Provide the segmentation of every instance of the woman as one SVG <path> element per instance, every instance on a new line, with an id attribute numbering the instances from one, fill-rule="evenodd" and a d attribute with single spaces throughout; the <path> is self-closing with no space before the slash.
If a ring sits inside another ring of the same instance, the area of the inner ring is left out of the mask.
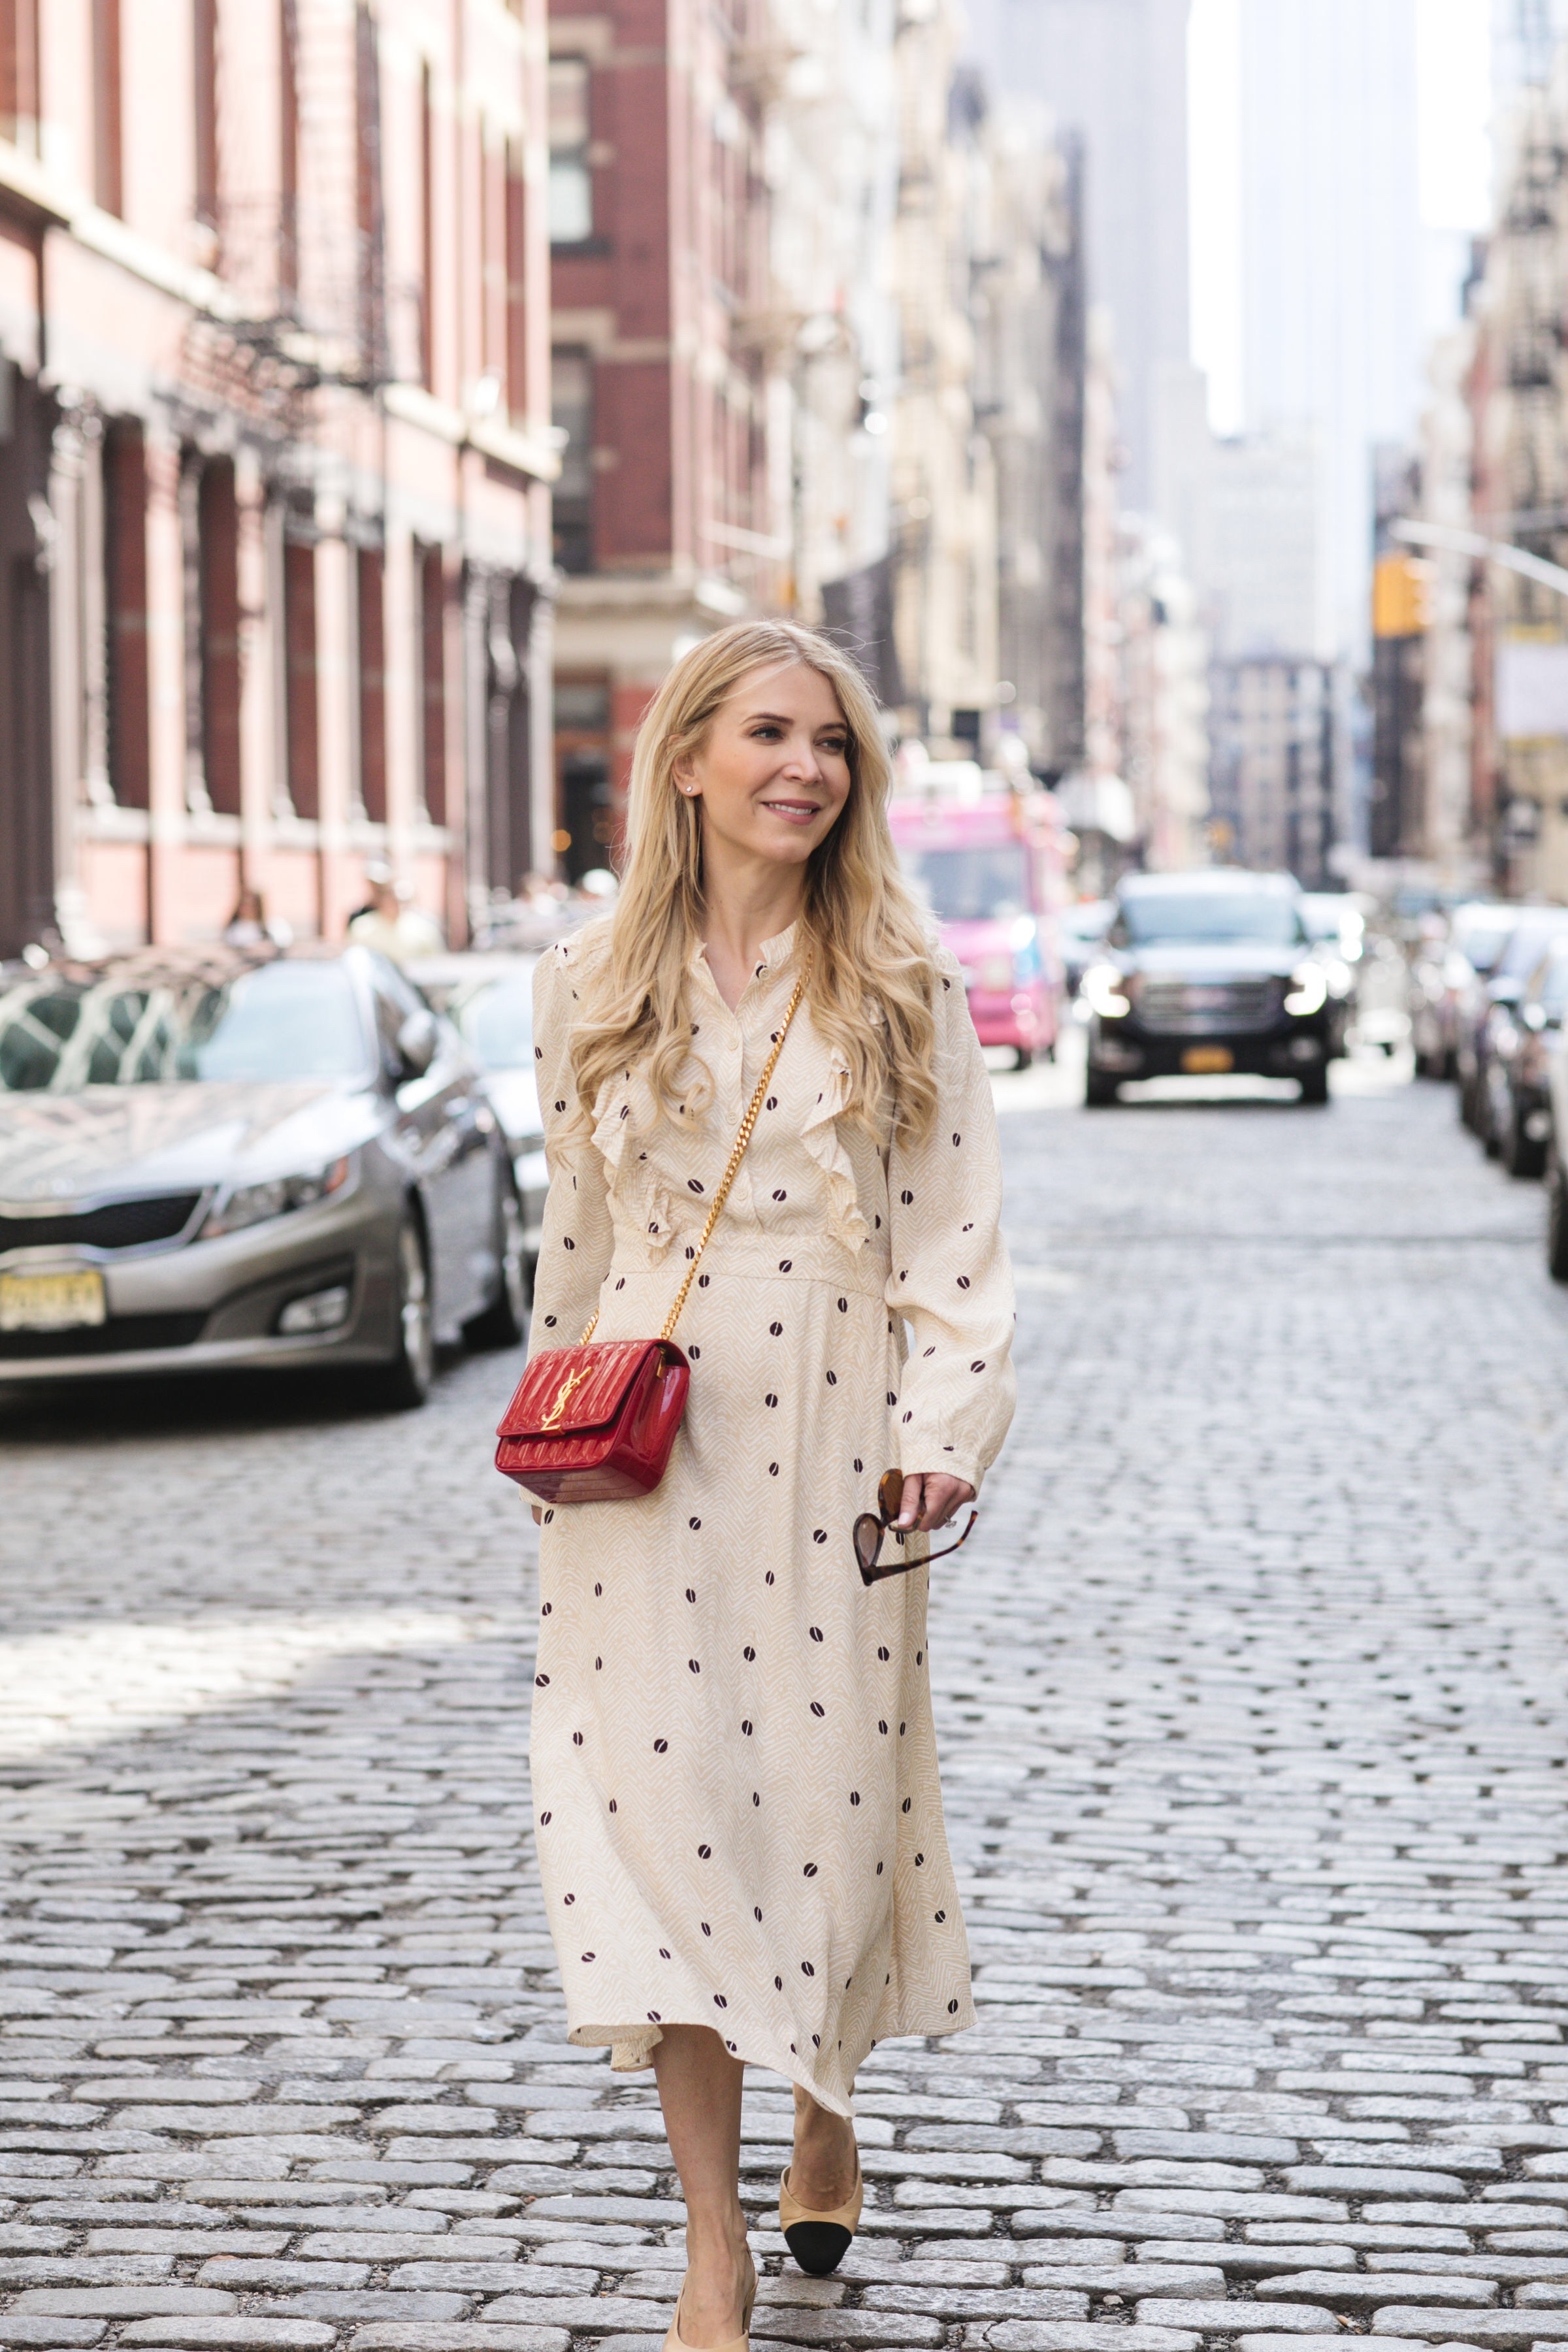
<path id="1" fill-rule="evenodd" d="M 536 1049 L 552 1179 L 534 1293 L 535 1347 L 575 1344 L 596 1311 L 598 1341 L 657 1333 L 675 1296 L 798 978 L 805 985 L 762 1110 L 675 1334 L 692 1365 L 689 1410 L 663 1482 L 646 1498 L 543 1511 L 541 1638 L 531 1748 L 542 1874 L 574 2043 L 611 2043 L 616 2068 L 653 2067 L 688 2209 L 688 2270 L 668 2345 L 732 2347 L 746 2337 L 756 2282 L 737 2193 L 742 2065 L 767 2066 L 794 2081 L 796 2126 L 780 2220 L 803 2266 L 830 2270 L 850 2242 L 861 2200 L 850 2104 L 857 2068 L 877 2038 L 952 2032 L 973 2021 L 966 1944 L 943 1829 L 925 1656 L 926 1570 L 863 1585 L 850 1534 L 890 1464 L 903 1474 L 895 1541 L 943 1527 L 974 1494 L 1012 1417 L 1012 1285 L 999 1228 L 999 1154 L 988 1086 L 956 963 L 931 943 L 898 868 L 884 807 L 890 776 L 874 706 L 851 662 L 812 632 L 774 622 L 735 624 L 679 661 L 644 719 L 633 769 L 627 862 L 615 917 L 552 950 L 536 971 Z"/>

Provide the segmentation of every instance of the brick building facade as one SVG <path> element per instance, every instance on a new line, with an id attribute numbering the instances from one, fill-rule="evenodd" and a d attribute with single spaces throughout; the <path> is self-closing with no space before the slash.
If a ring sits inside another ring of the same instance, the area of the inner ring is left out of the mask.
<path id="1" fill-rule="evenodd" d="M 769 281 L 761 131 L 773 60 L 764 37 L 764 0 L 704 6 L 692 0 L 585 0 L 551 8 L 551 190 L 555 423 L 566 436 L 556 509 L 556 552 L 564 574 L 555 625 L 561 855 L 571 875 L 607 863 L 637 720 L 682 645 L 743 611 L 784 601 L 786 545 L 771 529 L 767 472 L 765 306 Z"/>
<path id="2" fill-rule="evenodd" d="M 363 896 L 366 863 L 385 858 L 457 938 L 491 889 L 513 886 L 552 829 L 549 696 L 550 480 L 558 466 L 550 425 L 543 0 L 6 0 L 0 16 L 0 728 L 8 760 L 0 818 L 0 952 L 56 936 L 73 948 L 216 935 L 247 885 L 299 933 L 335 935 Z"/>

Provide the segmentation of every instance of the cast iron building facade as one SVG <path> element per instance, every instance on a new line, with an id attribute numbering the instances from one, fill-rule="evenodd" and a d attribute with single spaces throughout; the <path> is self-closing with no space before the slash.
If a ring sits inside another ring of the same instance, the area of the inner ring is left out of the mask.
<path id="1" fill-rule="evenodd" d="M 298 933 L 334 936 L 363 894 L 366 861 L 388 859 L 454 934 L 531 860 L 548 742 L 549 425 L 544 164 L 544 34 L 541 1 L 195 0 L 124 9 L 78 0 L 14 0 L 0 16 L 0 336 L 8 429 L 0 442 L 0 545 L 5 558 L 0 730 L 12 751 L 0 945 L 55 937 L 74 949 L 216 936 L 246 885 Z"/>

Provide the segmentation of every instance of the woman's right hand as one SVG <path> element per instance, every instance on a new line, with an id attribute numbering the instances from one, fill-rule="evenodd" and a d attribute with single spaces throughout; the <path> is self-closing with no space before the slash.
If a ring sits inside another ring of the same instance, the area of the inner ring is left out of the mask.
<path id="1" fill-rule="evenodd" d="M 975 1490 L 970 1483 L 943 1473 L 907 1474 L 904 1478 L 900 1513 L 896 1524 L 899 1528 L 925 1532 L 935 1531 L 948 1525 L 961 1507 L 974 1499 Z"/>

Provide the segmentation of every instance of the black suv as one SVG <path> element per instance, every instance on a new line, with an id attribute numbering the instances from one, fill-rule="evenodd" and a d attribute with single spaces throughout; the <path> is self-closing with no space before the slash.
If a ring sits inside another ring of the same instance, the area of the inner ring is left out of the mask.
<path id="1" fill-rule="evenodd" d="M 1291 877 L 1226 868 L 1123 878 L 1102 955 L 1086 971 L 1080 991 L 1089 1016 L 1085 1100 L 1091 1106 L 1110 1104 L 1123 1079 L 1241 1072 L 1298 1079 L 1303 1103 L 1328 1100 L 1328 1063 L 1342 1051 L 1352 976 L 1333 954 L 1312 946 L 1302 917 L 1300 891 Z"/>

